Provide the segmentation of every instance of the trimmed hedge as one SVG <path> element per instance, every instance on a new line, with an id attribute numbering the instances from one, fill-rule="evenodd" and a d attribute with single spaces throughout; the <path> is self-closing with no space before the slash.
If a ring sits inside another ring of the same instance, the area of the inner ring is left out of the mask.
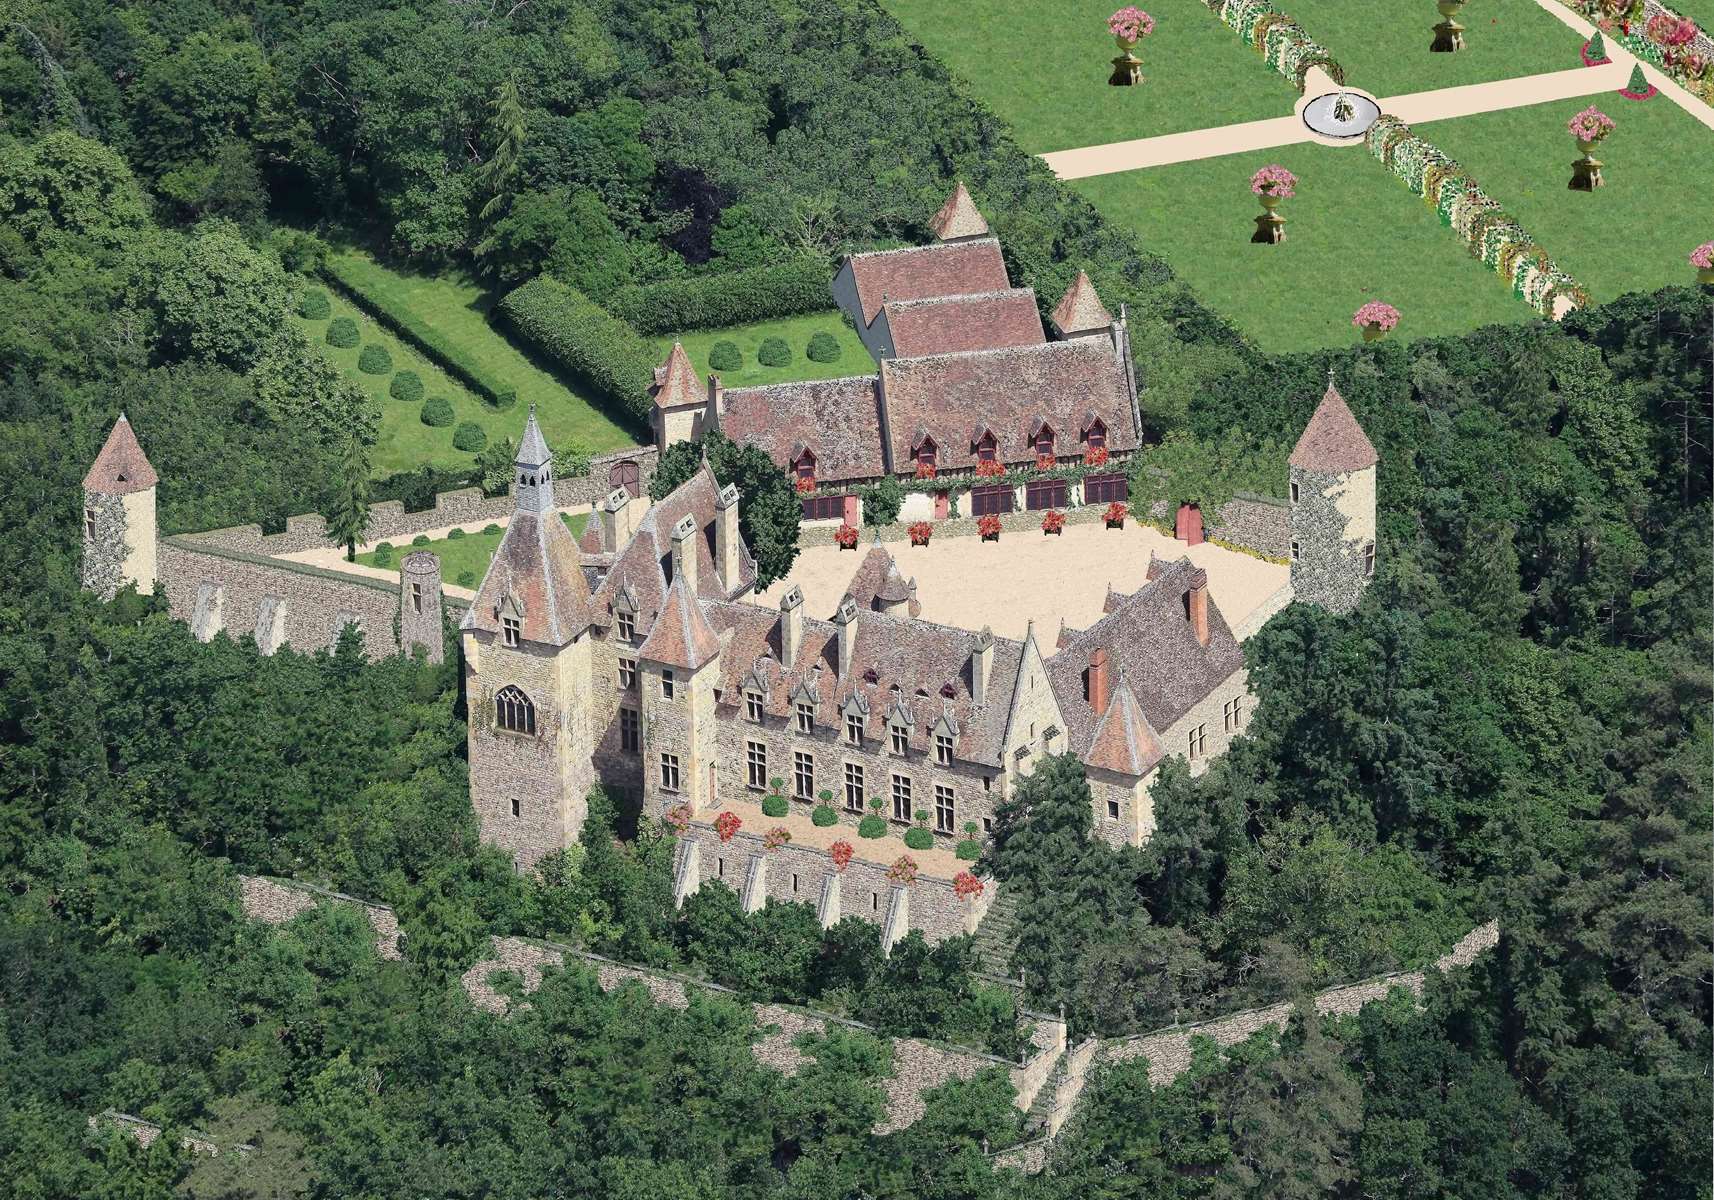
<path id="1" fill-rule="evenodd" d="M 916 850 L 925 850 L 932 849 L 934 845 L 933 835 L 927 830 L 922 828 L 913 826 L 904 833 L 904 842 L 908 848 Z"/>
<path id="2" fill-rule="evenodd" d="M 641 334 L 660 334 L 725 327 L 827 310 L 832 307 L 830 284 L 832 272 L 826 261 L 809 256 L 730 272 L 668 280 L 646 285 L 631 285 L 616 292 L 609 301 L 610 313 L 628 322 Z"/>
<path id="3" fill-rule="evenodd" d="M 447 540 L 456 540 L 466 538 L 466 533 L 464 529 L 460 527 L 454 527 L 447 532 L 446 537 Z"/>
<path id="4" fill-rule="evenodd" d="M 447 397 L 433 397 L 423 404 L 420 417 L 423 424 L 433 427 L 451 426 L 456 416 L 451 402 Z"/>
<path id="5" fill-rule="evenodd" d="M 482 451 L 487 446 L 487 436 L 482 427 L 474 422 L 466 422 L 459 424 L 453 435 L 453 446 L 460 451 L 473 453 Z"/>
<path id="6" fill-rule="evenodd" d="M 858 832 L 860 837 L 871 839 L 885 836 L 887 832 L 887 824 L 881 817 L 871 814 L 863 817 L 858 826 Z"/>
<path id="7" fill-rule="evenodd" d="M 325 339 L 328 344 L 337 348 L 350 348 L 358 345 L 361 336 L 353 318 L 341 316 L 332 321 L 325 335 Z"/>
<path id="8" fill-rule="evenodd" d="M 729 340 L 721 340 L 714 343 L 710 348 L 708 356 L 708 364 L 711 370 L 720 371 L 732 371 L 742 367 L 742 352 L 736 344 Z"/>
<path id="9" fill-rule="evenodd" d="M 837 338 L 825 331 L 816 331 L 809 340 L 806 351 L 806 356 L 809 360 L 820 363 L 828 363 L 836 361 L 841 357 L 842 349 Z"/>
<path id="10" fill-rule="evenodd" d="M 401 370 L 394 375 L 389 388 L 389 395 L 395 399 L 407 402 L 415 402 L 423 399 L 424 387 L 419 374 L 411 370 Z"/>
<path id="11" fill-rule="evenodd" d="M 331 314 L 331 301 L 326 291 L 319 288 L 309 288 L 304 291 L 299 300 L 297 310 L 300 317 L 310 320 L 326 320 Z"/>
<path id="12" fill-rule="evenodd" d="M 813 809 L 811 817 L 812 824 L 818 827 L 830 827 L 838 823 L 838 817 L 836 811 L 830 806 L 826 804 L 819 804 Z"/>
<path id="13" fill-rule="evenodd" d="M 369 343 L 363 347 L 358 360 L 358 369 L 367 374 L 376 375 L 386 375 L 392 372 L 392 362 L 390 353 L 385 346 L 375 343 Z"/>
<path id="14" fill-rule="evenodd" d="M 787 366 L 791 361 L 792 356 L 789 344 L 779 337 L 770 337 L 763 340 L 758 349 L 757 360 L 762 365 L 775 368 Z"/>
<path id="15" fill-rule="evenodd" d="M 635 330 L 568 285 L 544 274 L 510 292 L 499 305 L 498 313 L 509 328 L 539 354 L 596 390 L 601 396 L 621 408 L 628 423 L 648 425 L 653 407 L 648 392 L 656 363 L 653 351 Z"/>
<path id="16" fill-rule="evenodd" d="M 414 547 L 428 546 L 431 540 L 427 534 L 418 534 L 412 540 L 411 545 Z"/>
<path id="17" fill-rule="evenodd" d="M 771 794 L 763 798 L 761 807 L 764 815 L 773 818 L 782 818 L 788 815 L 789 805 L 785 797 Z"/>

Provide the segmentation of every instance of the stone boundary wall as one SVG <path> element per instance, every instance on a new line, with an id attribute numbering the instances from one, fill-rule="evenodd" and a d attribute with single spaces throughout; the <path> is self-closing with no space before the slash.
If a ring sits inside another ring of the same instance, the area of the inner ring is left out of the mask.
<path id="1" fill-rule="evenodd" d="M 431 530 L 480 521 L 505 521 L 516 508 L 511 493 L 487 498 L 478 487 L 437 494 L 432 508 L 406 512 L 401 501 L 381 501 L 372 505 L 362 541 L 406 539 Z M 264 534 L 260 525 L 254 524 L 176 535 L 201 544 L 263 556 L 273 556 L 330 546 L 325 517 L 312 513 L 288 517 L 284 533 Z M 653 446 L 640 446 L 592 457 L 588 475 L 554 481 L 555 502 L 562 507 L 596 503 L 614 489 L 609 474 L 615 463 L 628 460 L 638 463 L 640 494 L 645 495 L 658 461 L 658 451 Z"/>
<path id="2" fill-rule="evenodd" d="M 403 959 L 399 948 L 400 934 L 395 913 L 391 907 L 298 881 L 284 881 L 260 876 L 240 875 L 242 906 L 246 917 L 271 925 L 285 924 L 302 912 L 324 901 L 356 905 L 362 909 L 376 935 L 376 950 L 379 957 L 388 960 Z"/>
<path id="3" fill-rule="evenodd" d="M 1289 559 L 1290 533 L 1290 504 L 1283 500 L 1245 492 L 1238 493 L 1221 508 L 1218 522 L 1204 513 L 1204 535 L 1207 540 L 1219 542 L 1270 560 L 1285 561 Z M 1149 520 L 1172 534 L 1176 509 L 1164 500 L 1155 500 L 1149 508 Z"/>
<path id="4" fill-rule="evenodd" d="M 86 1123 L 90 1129 L 97 1129 L 106 1126 L 113 1126 L 131 1134 L 141 1147 L 146 1150 L 158 1140 L 164 1130 L 161 1126 L 137 1116 L 108 1109 L 97 1115 L 89 1117 Z M 181 1135 L 179 1146 L 193 1153 L 216 1157 L 222 1152 L 221 1147 L 206 1135 L 191 1131 Z M 256 1148 L 247 1143 L 237 1143 L 228 1148 L 241 1157 L 245 1157 Z"/>
<path id="5" fill-rule="evenodd" d="M 1042 1136 L 988 1156 L 991 1166 L 996 1169 L 1012 1169 L 1024 1174 L 1035 1174 L 1040 1172 L 1045 1165 L 1047 1154 L 1053 1140 L 1051 1136 Z"/>
<path id="6" fill-rule="evenodd" d="M 1100 1048 L 1100 1039 L 1091 1037 L 1080 1044 L 1066 1056 L 1063 1067 L 1058 1074 L 1055 1095 L 1047 1116 L 1046 1126 L 1049 1138 L 1057 1134 L 1071 1114 L 1086 1082 L 1087 1074 Z"/>
<path id="7" fill-rule="evenodd" d="M 1289 579 L 1266 599 L 1232 630 L 1235 640 L 1243 642 L 1260 630 L 1264 625 L 1293 601 L 1295 593 L 1294 587 Z"/>

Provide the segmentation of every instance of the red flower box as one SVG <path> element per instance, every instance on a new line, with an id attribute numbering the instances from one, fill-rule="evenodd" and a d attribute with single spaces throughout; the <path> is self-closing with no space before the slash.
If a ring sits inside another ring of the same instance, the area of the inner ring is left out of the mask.
<path id="1" fill-rule="evenodd" d="M 1050 509 L 1044 513 L 1041 525 L 1044 534 L 1060 534 L 1065 524 L 1065 514 L 1055 509 Z"/>
<path id="2" fill-rule="evenodd" d="M 859 532 L 857 528 L 848 523 L 843 523 L 835 533 L 835 542 L 843 549 L 856 549 L 859 537 Z"/>
<path id="3" fill-rule="evenodd" d="M 970 871 L 961 871 L 953 878 L 954 893 L 961 899 L 970 899 L 982 895 L 985 889 L 985 884 Z"/>
<path id="4" fill-rule="evenodd" d="M 690 809 L 688 805 L 681 803 L 666 810 L 664 820 L 677 834 L 682 835 L 687 831 L 690 821 Z"/>
<path id="5" fill-rule="evenodd" d="M 936 466 L 931 463 L 919 462 L 916 467 L 915 472 L 915 478 L 921 480 L 932 479 L 936 477 Z"/>
<path id="6" fill-rule="evenodd" d="M 764 835 L 763 844 L 766 851 L 771 852 L 776 851 L 792 840 L 792 835 L 786 828 L 777 826 L 767 831 Z"/>
<path id="7" fill-rule="evenodd" d="M 979 477 L 994 477 L 1003 476 L 1006 472 L 1005 465 L 996 460 L 979 460 L 975 467 L 975 474 Z"/>
<path id="8" fill-rule="evenodd" d="M 1122 501 L 1112 501 L 1104 511 L 1103 518 L 1108 527 L 1122 527 L 1128 515 L 1128 506 Z"/>
<path id="9" fill-rule="evenodd" d="M 1087 449 L 1083 456 L 1084 465 L 1090 467 L 1099 467 L 1105 465 L 1109 459 L 1109 452 L 1103 445 Z"/>
<path id="10" fill-rule="evenodd" d="M 741 820 L 736 814 L 729 812 L 723 812 L 715 818 L 714 827 L 717 834 L 722 842 L 730 841 L 742 824 Z"/>
<path id="11" fill-rule="evenodd" d="M 849 841 L 841 839 L 833 842 L 829 848 L 829 855 L 837 872 L 843 873 L 854 855 L 854 848 Z"/>
<path id="12" fill-rule="evenodd" d="M 997 540 L 1001 531 L 1001 525 L 1000 516 L 993 514 L 989 514 L 978 518 L 977 525 L 978 531 L 983 540 Z"/>
<path id="13" fill-rule="evenodd" d="M 895 886 L 909 886 L 917 880 L 918 866 L 914 860 L 907 855 L 899 857 L 886 872 L 886 879 Z"/>
<path id="14" fill-rule="evenodd" d="M 1038 471 L 1046 471 L 1054 469 L 1057 464 L 1055 456 L 1051 454 L 1038 454 L 1035 461 L 1035 466 Z"/>
<path id="15" fill-rule="evenodd" d="M 925 546 L 929 544 L 933 529 L 932 524 L 927 521 L 917 521 L 909 526 L 908 533 L 911 545 L 916 546 Z"/>
<path id="16" fill-rule="evenodd" d="M 817 485 L 813 477 L 797 477 L 795 480 L 795 488 L 797 493 L 801 495 L 806 495 L 814 492 Z"/>

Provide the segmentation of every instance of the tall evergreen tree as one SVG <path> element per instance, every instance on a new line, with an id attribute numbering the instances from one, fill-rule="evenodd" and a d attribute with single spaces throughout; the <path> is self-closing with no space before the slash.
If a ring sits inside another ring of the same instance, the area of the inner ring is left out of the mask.
<path id="1" fill-rule="evenodd" d="M 367 526 L 369 514 L 369 467 L 365 446 L 355 438 L 349 438 L 342 451 L 339 473 L 330 510 L 327 514 L 328 534 L 333 541 L 346 547 L 347 561 L 355 561 L 355 546 Z"/>

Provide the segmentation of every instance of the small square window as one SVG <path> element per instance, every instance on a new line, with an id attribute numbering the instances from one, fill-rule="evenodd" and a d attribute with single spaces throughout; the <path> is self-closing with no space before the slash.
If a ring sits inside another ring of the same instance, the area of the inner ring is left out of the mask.
<path id="1" fill-rule="evenodd" d="M 1120 818 L 1120 803 L 1116 800 L 1107 800 L 1107 808 L 1108 818 L 1116 820 Z"/>
<path id="2" fill-rule="evenodd" d="M 1299 483 L 1295 480 L 1290 482 L 1289 486 L 1290 496 L 1290 501 L 1296 504 L 1299 500 Z"/>
<path id="3" fill-rule="evenodd" d="M 618 683 L 620 688 L 627 690 L 635 686 L 636 680 L 636 660 L 621 657 L 618 661 Z"/>
<path id="4" fill-rule="evenodd" d="M 982 827 L 985 834 L 993 832 L 992 817 L 982 817 Z"/>
<path id="5" fill-rule="evenodd" d="M 521 816 L 521 803 L 518 798 L 514 797 L 510 801 L 510 808 L 512 817 L 517 818 Z"/>
<path id="6" fill-rule="evenodd" d="M 1299 540 L 1293 539 L 1290 543 L 1290 557 L 1291 561 L 1295 562 L 1300 560 L 1301 552 Z"/>
<path id="7" fill-rule="evenodd" d="M 676 681 L 675 674 L 671 669 L 662 671 L 661 680 L 661 694 L 663 699 L 674 699 L 676 690 Z"/>

